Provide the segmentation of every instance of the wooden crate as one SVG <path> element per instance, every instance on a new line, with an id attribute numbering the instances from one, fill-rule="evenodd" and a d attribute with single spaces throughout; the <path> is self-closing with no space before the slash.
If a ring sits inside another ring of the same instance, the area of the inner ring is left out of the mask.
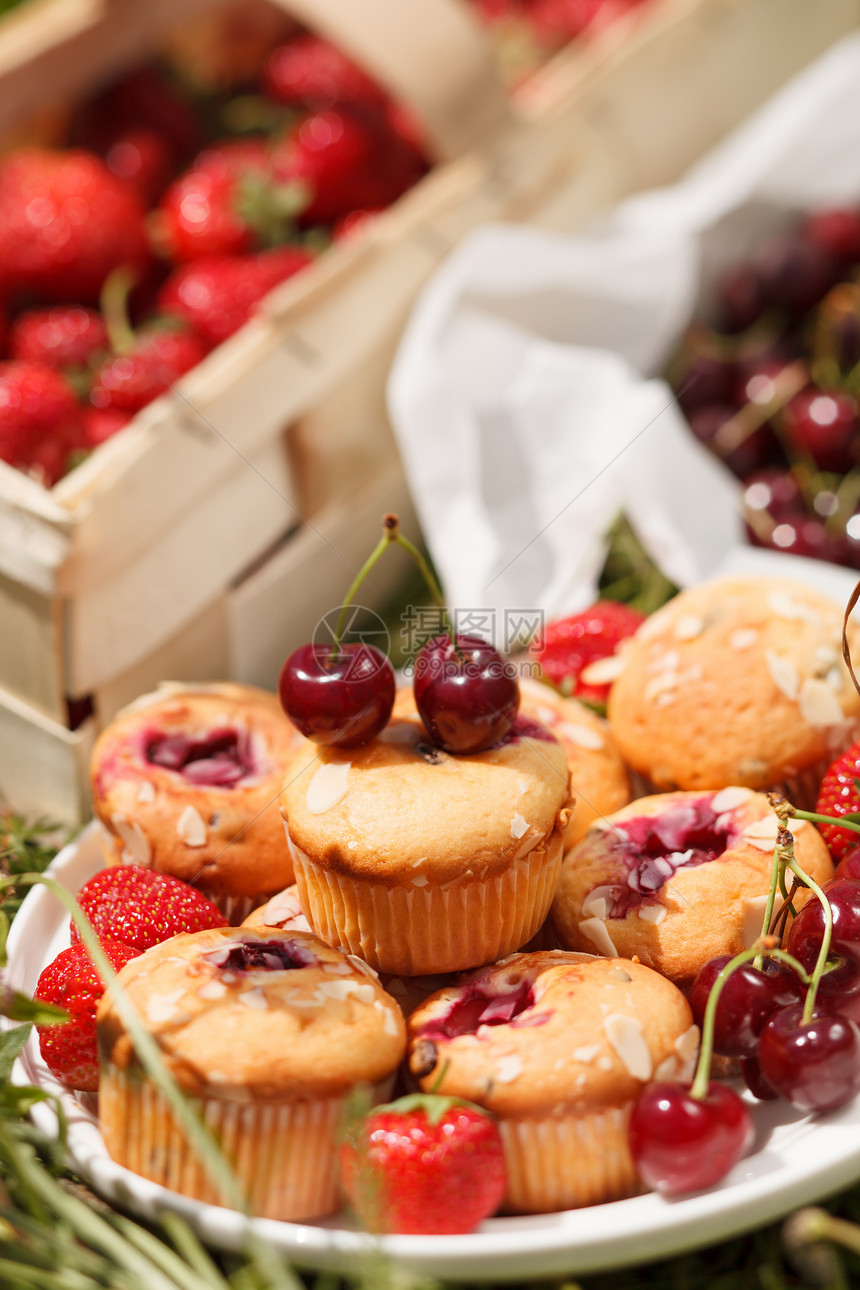
<path id="1" fill-rule="evenodd" d="M 855 0 L 820 0 L 813 14 L 804 0 L 662 0 L 623 42 L 607 44 L 600 64 L 562 77 L 563 61 L 550 69 L 559 89 L 514 120 L 492 95 L 494 126 L 481 119 L 477 147 L 435 170 L 353 243 L 335 246 L 313 270 L 273 292 L 261 314 L 180 383 L 177 394 L 157 402 L 49 493 L 8 468 L 0 471 L 0 619 L 12 627 L 0 634 L 0 714 L 0 733 L 29 715 L 42 743 L 9 779 L 0 760 L 0 794 L 14 798 L 10 784 L 43 783 L 44 741 L 51 740 L 59 782 L 77 787 L 63 796 L 65 817 L 87 797 L 78 776 L 91 729 L 159 678 L 225 675 L 270 684 L 289 645 L 308 636 L 321 606 L 335 605 L 348 580 L 332 546 L 354 564 L 364 554 L 382 511 L 409 503 L 383 406 L 386 374 L 411 303 L 434 269 L 463 236 L 486 220 L 515 219 L 566 229 L 643 185 L 676 179 L 698 154 L 858 20 Z M 66 729 L 66 697 L 89 697 L 95 715 L 76 732 Z M 318 6 L 307 0 L 307 12 L 346 10 L 341 0 Z M 242 498 L 236 524 L 224 524 L 234 498 Z M 449 153 L 464 145 L 452 134 Z"/>

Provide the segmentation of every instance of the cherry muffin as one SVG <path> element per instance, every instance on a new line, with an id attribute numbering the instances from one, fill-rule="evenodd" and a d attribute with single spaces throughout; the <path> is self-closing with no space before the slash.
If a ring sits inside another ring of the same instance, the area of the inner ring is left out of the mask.
<path id="1" fill-rule="evenodd" d="M 105 830 L 107 855 L 114 862 L 131 861 L 172 875 L 202 890 L 233 923 L 292 881 L 293 871 L 276 803 L 286 762 L 304 740 L 284 715 L 275 695 L 253 687 L 229 683 L 190 685 L 168 683 L 122 710 L 98 737 L 90 762 L 93 807 Z"/>
<path id="2" fill-rule="evenodd" d="M 766 796 L 737 785 L 712 793 L 693 792 L 656 795 L 639 799 L 607 819 L 593 824 L 583 841 L 567 853 L 550 915 L 560 943 L 567 948 L 638 958 L 685 989 L 708 959 L 748 948 L 761 933 L 778 824 Z M 796 857 L 801 867 L 820 884 L 832 877 L 833 865 L 820 833 L 805 821 L 792 821 Z"/>
<path id="3" fill-rule="evenodd" d="M 556 887 L 570 807 L 567 760 L 560 744 L 540 725 L 519 717 L 504 740 L 486 751 L 465 756 L 452 755 L 431 744 L 418 717 L 396 714 L 378 738 L 358 749 L 302 749 L 289 766 L 281 799 L 302 907 L 313 930 L 331 944 L 341 944 L 382 972 L 408 977 L 467 969 L 496 959 L 524 945 L 544 921 Z"/>
<path id="4" fill-rule="evenodd" d="M 340 1122 L 348 1095 L 360 1083 L 370 1086 L 374 1100 L 385 1100 L 406 1045 L 402 1013 L 371 973 L 309 934 L 228 927 L 174 937 L 133 960 L 118 979 L 159 1048 L 166 1066 L 219 1141 L 256 1216 L 293 1221 L 323 1217 L 339 1206 L 337 1156 Z M 107 1150 L 117 1163 L 170 1189 L 205 1202 L 220 1203 L 219 1191 L 186 1141 L 161 1094 L 139 1064 L 110 988 L 100 1004 L 97 1020 L 101 1068 L 99 1106 L 101 1128 Z"/>
<path id="5" fill-rule="evenodd" d="M 410 1074 L 422 1089 L 471 1100 L 496 1115 L 504 1143 L 508 1175 L 505 1209 L 522 1212 L 547 1212 L 618 1199 L 640 1190 L 626 1135 L 630 1109 L 644 1085 L 652 1079 L 687 1078 L 699 1044 L 689 1005 L 676 987 L 647 967 L 626 960 L 555 951 L 513 955 L 434 994 L 410 1015 L 407 1024 Z"/>
<path id="6" fill-rule="evenodd" d="M 799 806 L 813 809 L 819 781 L 835 755 L 854 741 L 860 728 L 860 697 L 854 688 L 841 654 L 842 608 L 806 585 L 780 579 L 747 576 L 720 579 L 682 592 L 643 624 L 629 642 L 623 654 L 623 668 L 610 693 L 607 715 L 625 761 L 658 791 L 706 789 L 743 785 L 756 790 L 780 788 Z M 858 650 L 858 628 L 848 627 L 852 654 Z"/>

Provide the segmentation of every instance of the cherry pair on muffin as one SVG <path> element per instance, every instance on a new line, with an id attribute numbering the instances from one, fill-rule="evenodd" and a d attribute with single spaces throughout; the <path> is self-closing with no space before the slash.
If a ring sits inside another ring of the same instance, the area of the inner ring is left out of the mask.
<path id="1" fill-rule="evenodd" d="M 414 695 L 420 717 L 432 742 L 448 753 L 469 754 L 491 747 L 507 733 L 519 707 L 519 690 L 515 670 L 494 647 L 480 637 L 453 633 L 438 583 L 418 549 L 399 532 L 397 516 L 387 515 L 383 521 L 383 536 L 348 590 L 331 644 L 310 643 L 299 647 L 286 660 L 279 678 L 279 694 L 284 710 L 300 731 L 310 739 L 327 746 L 349 749 L 369 743 L 386 727 L 394 706 L 396 685 L 392 664 L 378 648 L 365 642 L 344 643 L 342 638 L 349 608 L 362 581 L 393 542 L 409 552 L 421 570 L 449 631 L 426 642 L 415 660 Z"/>

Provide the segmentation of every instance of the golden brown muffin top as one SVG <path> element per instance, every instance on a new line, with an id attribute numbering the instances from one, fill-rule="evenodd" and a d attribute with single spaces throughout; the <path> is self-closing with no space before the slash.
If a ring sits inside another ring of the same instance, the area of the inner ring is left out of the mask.
<path id="1" fill-rule="evenodd" d="M 748 576 L 721 579 L 684 591 L 646 621 L 623 650 L 623 668 L 609 695 L 608 714 L 613 733 L 628 764 L 648 777 L 656 788 L 718 789 L 735 783 L 757 789 L 768 788 L 834 755 L 850 743 L 860 722 L 860 701 L 841 656 L 842 607 L 808 587 L 788 580 Z M 849 639 L 855 652 L 860 636 L 852 625 Z"/>
<path id="2" fill-rule="evenodd" d="M 157 945 L 125 966 L 118 978 L 159 1047 L 169 1069 L 185 1092 L 237 1101 L 299 1101 L 338 1096 L 362 1081 L 377 1082 L 389 1077 L 404 1056 L 405 1034 L 400 1008 L 382 988 L 371 969 L 307 933 L 230 927 L 181 934 Z M 132 1045 L 109 989 L 98 1007 L 98 1033 L 101 1058 L 125 1069 L 136 1064 Z"/>
<path id="3" fill-rule="evenodd" d="M 592 1110 L 628 1103 L 651 1078 L 677 1078 L 686 1073 L 699 1041 L 689 1006 L 678 989 L 650 969 L 624 959 L 605 959 L 560 950 L 515 954 L 497 964 L 469 974 L 457 984 L 438 991 L 408 1017 L 409 1067 L 425 1091 L 435 1087 L 439 1093 L 469 1099 L 504 1117 L 562 1116 L 573 1109 Z"/>
<path id="4" fill-rule="evenodd" d="M 317 865 L 344 874 L 396 885 L 439 883 L 470 877 L 480 879 L 498 873 L 542 843 L 558 824 L 566 823 L 569 803 L 568 769 L 564 749 L 546 730 L 531 723 L 518 723 L 512 737 L 483 752 L 466 756 L 451 755 L 431 744 L 421 722 L 414 715 L 394 716 L 379 738 L 356 750 L 301 748 L 288 766 L 280 805 L 292 840 Z"/>

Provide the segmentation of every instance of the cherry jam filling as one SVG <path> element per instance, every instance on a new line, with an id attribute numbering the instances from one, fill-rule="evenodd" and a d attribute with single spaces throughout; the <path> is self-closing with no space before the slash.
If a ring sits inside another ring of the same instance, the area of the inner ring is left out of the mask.
<path id="1" fill-rule="evenodd" d="M 221 970 L 235 972 L 258 971 L 288 971 L 316 965 L 318 959 L 308 948 L 299 942 L 275 940 L 260 942 L 242 942 L 214 950 L 205 956 L 209 962 Z"/>
<path id="2" fill-rule="evenodd" d="M 739 832 L 728 813 L 718 815 L 711 806 L 711 797 L 692 801 L 681 801 L 669 807 L 658 816 L 633 818 L 604 836 L 613 858 L 616 874 L 609 918 L 621 918 L 644 901 L 655 896 L 678 869 L 695 867 L 719 858 L 730 846 Z"/>
<path id="3" fill-rule="evenodd" d="M 155 733 L 146 740 L 145 757 L 149 763 L 177 772 L 190 784 L 205 787 L 231 788 L 246 776 L 253 774 L 256 769 L 248 734 L 233 728 L 219 728 L 202 737 L 193 737 L 180 732 L 171 734 Z"/>
<path id="4" fill-rule="evenodd" d="M 525 979 L 514 988 L 501 993 L 490 993 L 483 983 L 470 984 L 458 1000 L 453 1003 L 447 1013 L 430 1021 L 421 1035 L 430 1039 L 453 1038 L 462 1035 L 475 1033 L 480 1026 L 508 1024 L 534 1004 L 534 996 L 531 983 Z"/>
<path id="5" fill-rule="evenodd" d="M 554 738 L 546 728 L 537 722 L 519 713 L 504 734 L 493 747 L 502 747 L 519 739 L 526 738 L 550 742 L 554 742 Z"/>

